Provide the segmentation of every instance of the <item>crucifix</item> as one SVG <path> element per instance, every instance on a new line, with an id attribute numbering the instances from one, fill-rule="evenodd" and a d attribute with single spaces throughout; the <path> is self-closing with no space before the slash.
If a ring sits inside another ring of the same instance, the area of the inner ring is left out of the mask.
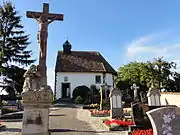
<path id="1" fill-rule="evenodd" d="M 63 21 L 63 14 L 59 14 L 49 13 L 49 4 L 47 3 L 43 3 L 43 12 L 37 12 L 27 11 L 26 15 L 28 18 L 32 18 L 36 20 L 37 20 L 38 23 L 40 28 L 38 32 L 37 39 L 40 46 L 39 61 L 38 70 L 40 73 L 41 77 L 41 81 L 42 85 L 47 85 L 47 81 L 46 68 L 46 63 L 47 47 L 48 30 L 48 25 L 52 22 L 56 20 L 61 21 Z"/>
<path id="2" fill-rule="evenodd" d="M 138 99 L 138 91 L 139 87 L 135 84 L 134 83 L 132 87 L 131 85 L 131 89 L 134 89 L 134 99 Z"/>

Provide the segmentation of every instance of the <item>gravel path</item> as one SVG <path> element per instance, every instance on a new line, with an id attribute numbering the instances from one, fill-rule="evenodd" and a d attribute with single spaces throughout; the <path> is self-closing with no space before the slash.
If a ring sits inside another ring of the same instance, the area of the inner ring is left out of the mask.
<path id="1" fill-rule="evenodd" d="M 6 130 L 4 131 L 0 131 L 0 135 L 21 135 L 22 123 L 23 122 L 17 122 L 19 121 L 15 122 L 3 122 L 4 125 L 6 125 Z"/>
<path id="2" fill-rule="evenodd" d="M 78 120 L 77 117 L 77 108 L 60 108 L 59 110 L 53 111 L 51 112 L 52 116 L 50 118 L 50 123 L 51 135 L 96 135 L 96 130 L 95 132 L 87 122 Z"/>
<path id="3" fill-rule="evenodd" d="M 91 117 L 88 110 L 86 110 L 75 108 L 67 108 L 59 107 L 57 108 L 51 109 L 50 120 L 50 125 L 51 135 L 125 135 L 127 134 L 122 132 L 118 132 L 112 131 L 114 132 L 109 132 L 107 128 L 102 124 L 102 122 L 101 118 Z M 0 135 L 21 135 L 22 123 L 23 122 L 3 122 L 7 129 L 6 131 L 0 131 Z"/>

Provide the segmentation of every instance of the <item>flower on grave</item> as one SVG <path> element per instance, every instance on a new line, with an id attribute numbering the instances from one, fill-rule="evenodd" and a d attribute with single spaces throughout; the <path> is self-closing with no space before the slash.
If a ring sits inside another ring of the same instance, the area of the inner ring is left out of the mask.
<path id="1" fill-rule="evenodd" d="M 105 121 L 105 124 L 109 126 L 111 126 L 113 124 L 117 124 L 119 126 L 125 126 L 134 125 L 134 122 L 133 121 L 129 121 L 119 120 L 113 119 L 115 120 L 109 120 Z"/>
<path id="2" fill-rule="evenodd" d="M 100 106 L 96 103 L 97 104 L 91 104 L 88 106 L 92 107 L 96 107 Z"/>
<path id="3" fill-rule="evenodd" d="M 88 110 L 92 113 L 90 114 L 104 114 L 108 115 L 110 112 L 110 110 L 101 110 L 93 109 Z"/>
<path id="4" fill-rule="evenodd" d="M 132 131 L 132 135 L 153 135 L 153 130 L 151 129 L 147 129 L 149 130 L 134 130 Z"/>
<path id="5" fill-rule="evenodd" d="M 8 103 L 8 102 L 3 100 L 2 103 L 3 105 L 7 105 Z"/>

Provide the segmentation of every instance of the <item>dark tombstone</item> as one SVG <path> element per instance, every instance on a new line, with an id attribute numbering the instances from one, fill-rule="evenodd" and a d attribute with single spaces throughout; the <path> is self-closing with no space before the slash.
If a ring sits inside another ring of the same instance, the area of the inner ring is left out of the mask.
<path id="1" fill-rule="evenodd" d="M 140 128 L 147 129 L 151 127 L 151 124 L 146 114 L 145 113 L 148 109 L 148 105 L 145 111 L 145 106 L 144 109 L 140 103 L 131 103 L 132 113 L 132 117 L 135 125 L 134 126 L 138 128 Z"/>
<path id="2" fill-rule="evenodd" d="M 180 120 L 180 108 L 178 107 L 163 107 L 155 109 L 154 109 L 148 112 L 147 113 L 148 116 L 152 124 L 153 130 L 153 135 L 180 135 L 180 128 L 179 124 Z"/>

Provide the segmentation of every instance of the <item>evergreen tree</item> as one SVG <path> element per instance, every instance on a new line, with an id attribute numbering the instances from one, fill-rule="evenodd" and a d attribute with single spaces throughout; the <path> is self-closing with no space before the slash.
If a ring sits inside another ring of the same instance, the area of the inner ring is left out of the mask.
<path id="1" fill-rule="evenodd" d="M 29 44 L 30 44 L 29 39 L 29 35 L 26 35 L 23 29 L 24 28 L 22 24 L 21 23 L 21 16 L 18 15 L 18 13 L 15 8 L 12 4 L 11 2 L 5 2 L 1 5 L 0 6 L 0 69 L 1 75 L 4 75 L 9 77 L 11 76 L 9 72 L 10 69 L 12 74 L 14 70 L 14 73 L 18 71 L 13 67 L 18 65 L 16 64 L 19 64 L 19 66 L 27 66 L 34 62 L 36 60 L 31 59 L 31 55 L 32 51 L 30 51 L 26 50 Z M 13 78 L 11 79 L 17 78 L 13 76 Z M 16 82 L 18 80 L 12 80 Z"/>
<path id="2" fill-rule="evenodd" d="M 1 68 L 3 68 L 6 72 L 7 67 L 9 67 L 12 63 L 10 62 L 18 63 L 18 64 L 26 66 L 29 65 L 35 61 L 31 59 L 29 59 L 32 51 L 27 51 L 26 49 L 30 43 L 28 40 L 29 40 L 29 35 L 25 35 L 23 30 L 23 26 L 21 23 L 21 17 L 16 14 L 18 14 L 14 6 L 10 2 L 6 2 L 1 6 L 0 7 L 0 60 Z"/>

